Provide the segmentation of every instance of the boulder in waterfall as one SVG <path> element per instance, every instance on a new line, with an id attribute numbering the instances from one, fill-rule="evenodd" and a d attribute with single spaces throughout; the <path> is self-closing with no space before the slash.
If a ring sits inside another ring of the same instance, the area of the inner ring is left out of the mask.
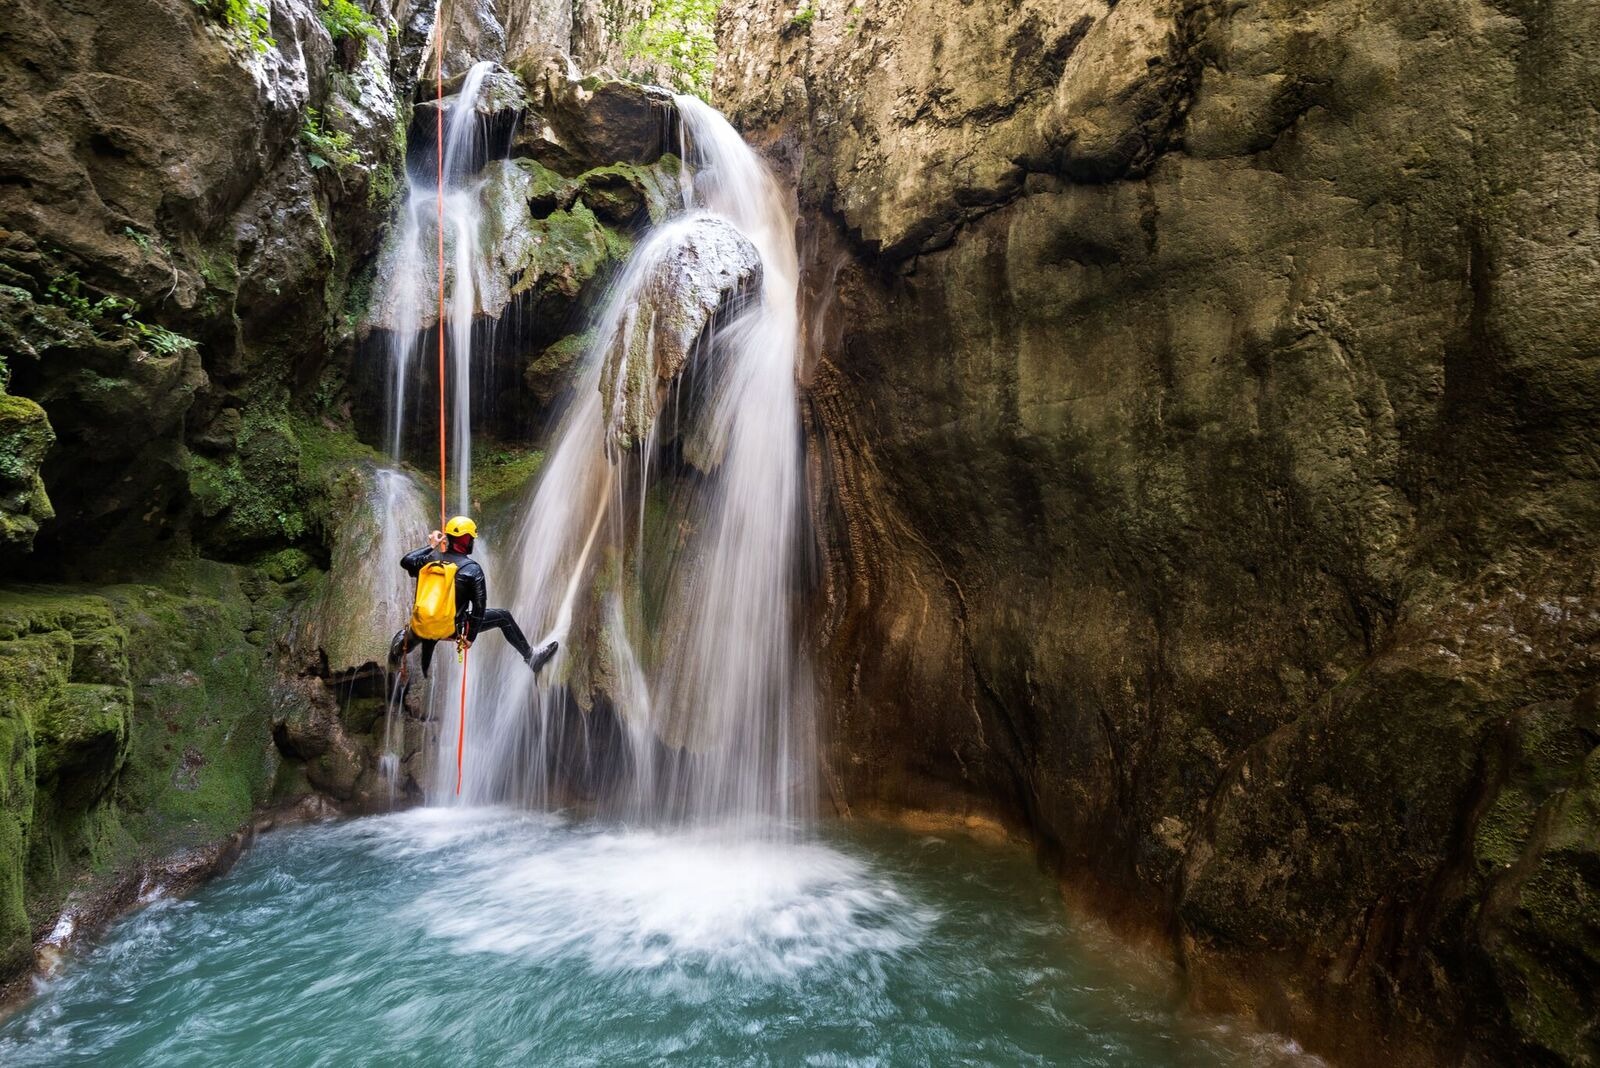
<path id="1" fill-rule="evenodd" d="M 711 319 L 734 297 L 761 284 L 762 264 L 758 251 L 731 223 L 714 216 L 698 216 L 685 221 L 656 253 L 637 289 L 638 299 L 606 344 L 601 389 L 609 410 L 608 439 L 619 449 L 630 449 L 646 439 L 672 382 L 684 368 Z"/>
<path id="2" fill-rule="evenodd" d="M 473 103 L 478 115 L 487 119 L 503 116 L 510 118 L 529 107 L 530 103 L 522 81 L 516 74 L 496 64 L 483 78 Z M 421 90 L 431 98 L 416 103 L 415 114 L 423 120 L 423 127 L 431 131 L 435 121 L 433 114 L 439 106 L 439 101 L 432 98 L 435 86 L 427 82 Z M 466 71 L 462 74 L 445 82 L 442 100 L 447 110 L 456 104 L 461 89 L 466 81 Z"/>
<path id="3" fill-rule="evenodd" d="M 579 79 L 552 63 L 545 68 L 543 79 L 534 91 L 542 118 L 524 124 L 517 132 L 513 152 L 532 157 L 571 177 L 594 167 L 612 163 L 653 164 L 667 151 L 676 109 L 672 94 L 662 88 L 617 80 Z"/>

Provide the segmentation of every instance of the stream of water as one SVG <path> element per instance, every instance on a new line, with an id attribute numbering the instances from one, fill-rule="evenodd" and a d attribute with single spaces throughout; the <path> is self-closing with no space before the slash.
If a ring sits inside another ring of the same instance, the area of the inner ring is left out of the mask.
<path id="1" fill-rule="evenodd" d="M 633 830 L 523 811 L 453 808 L 424 810 L 270 834 L 225 878 L 185 900 L 162 901 L 125 919 L 0 1027 L 0 1062 L 12 1068 L 60 1064 L 305 1066 L 373 1064 L 688 1065 L 1111 1065 L 1147 1068 L 1312 1063 L 1279 1044 L 1171 1013 L 1159 989 L 1116 966 L 1069 922 L 1054 886 L 1014 849 L 879 828 L 832 829 L 805 843 L 778 843 L 712 830 Z"/>

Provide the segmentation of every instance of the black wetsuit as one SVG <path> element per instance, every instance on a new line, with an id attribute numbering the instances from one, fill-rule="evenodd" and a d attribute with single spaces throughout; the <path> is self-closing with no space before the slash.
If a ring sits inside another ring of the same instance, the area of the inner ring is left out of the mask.
<path id="1" fill-rule="evenodd" d="M 436 560 L 456 565 L 456 626 L 458 635 L 474 641 L 482 632 L 498 629 L 526 663 L 533 655 L 529 643 L 508 610 L 486 608 L 486 580 L 482 567 L 467 555 L 451 551 L 441 552 L 424 546 L 401 558 L 400 565 L 414 579 L 425 564 Z M 409 645 L 418 645 L 422 651 L 422 671 L 426 678 L 437 641 L 418 638 L 406 627 L 396 634 L 391 645 L 390 663 L 397 668 Z"/>

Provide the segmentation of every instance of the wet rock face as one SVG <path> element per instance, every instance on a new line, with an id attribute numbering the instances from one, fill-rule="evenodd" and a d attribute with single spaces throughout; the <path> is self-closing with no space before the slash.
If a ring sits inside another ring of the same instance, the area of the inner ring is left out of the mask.
<path id="1" fill-rule="evenodd" d="M 602 78 L 581 78 L 563 56 L 548 59 L 515 72 L 499 66 L 489 71 L 475 106 L 488 132 L 489 151 L 470 165 L 460 187 L 474 197 L 485 267 L 474 280 L 479 351 L 487 353 L 489 387 L 474 392 L 474 422 L 513 439 L 548 413 L 551 404 L 570 383 L 570 369 L 585 348 L 577 329 L 588 306 L 630 253 L 636 234 L 682 206 L 678 158 L 667 149 L 675 109 L 670 95 L 649 87 Z M 415 295 L 436 292 L 435 227 L 431 205 L 408 224 L 403 216 L 377 257 L 372 300 L 359 325 L 370 355 L 361 362 L 358 420 L 376 429 L 388 396 L 387 369 L 395 335 L 409 320 L 431 331 L 437 320 L 436 305 Z M 410 140 L 425 150 L 434 143 L 438 113 L 432 100 L 417 106 Z M 421 390 L 433 389 L 434 372 L 425 360 L 419 370 Z M 447 284 L 453 285 L 453 231 L 447 230 Z M 446 84 L 446 109 L 456 106 L 459 87 Z"/>
<path id="2" fill-rule="evenodd" d="M 1199 1002 L 1240 1005 L 1351 1060 L 1452 1055 L 1581 1063 L 1599 1057 L 1591 992 L 1600 969 L 1588 930 L 1600 898 L 1590 772 L 1598 734 L 1586 726 L 1596 668 L 1600 293 L 1595 51 L 1600 18 L 1590 6 L 1295 4 L 960 4 L 944 13 L 890 1 L 818 4 L 803 26 L 778 3 L 731 9 L 723 18 L 719 102 L 797 180 L 806 217 L 817 342 L 807 395 L 827 572 L 817 625 L 832 689 L 835 792 L 850 804 L 997 805 L 1032 830 L 1067 871 L 1168 922 Z"/>

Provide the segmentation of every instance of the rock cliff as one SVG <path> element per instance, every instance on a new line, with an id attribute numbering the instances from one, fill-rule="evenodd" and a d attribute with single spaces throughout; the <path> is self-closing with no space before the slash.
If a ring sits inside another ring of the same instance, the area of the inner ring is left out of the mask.
<path id="1" fill-rule="evenodd" d="M 1243 1010 L 1353 1063 L 1397 1059 L 1576 1064 L 1600 1061 L 1600 778 L 1600 648 L 1600 270 L 1600 11 L 1582 2 L 1218 3 L 1199 0 L 913 3 L 900 0 L 725 5 L 715 100 L 796 181 L 804 217 L 812 354 L 805 376 L 823 576 L 816 621 L 832 711 L 829 777 L 838 805 L 995 809 L 1034 836 L 1070 882 L 1167 935 L 1197 1005 Z"/>

